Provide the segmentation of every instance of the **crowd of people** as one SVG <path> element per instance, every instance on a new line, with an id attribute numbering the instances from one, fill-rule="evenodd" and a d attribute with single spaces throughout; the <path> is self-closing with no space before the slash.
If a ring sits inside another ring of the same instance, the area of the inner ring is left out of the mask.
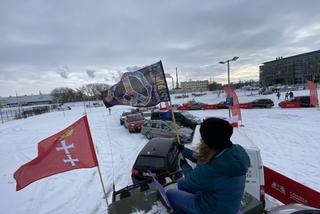
<path id="1" fill-rule="evenodd" d="M 294 97 L 294 95 L 292 91 L 287 91 L 285 94 L 285 100 L 292 100 Z M 279 91 L 278 91 L 276 95 L 279 101 L 281 95 Z"/>

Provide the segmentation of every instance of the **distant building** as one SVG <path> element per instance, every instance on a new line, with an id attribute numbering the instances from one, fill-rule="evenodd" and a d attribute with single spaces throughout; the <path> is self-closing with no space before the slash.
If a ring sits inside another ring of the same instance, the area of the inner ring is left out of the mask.
<path id="1" fill-rule="evenodd" d="M 190 81 L 180 82 L 180 88 L 185 92 L 195 92 L 206 91 L 208 90 L 208 86 L 209 82 L 208 80 L 204 80 L 202 81 L 198 80 L 196 81 Z"/>
<path id="2" fill-rule="evenodd" d="M 279 84 L 286 85 L 301 84 L 305 84 L 307 80 L 312 80 L 316 82 L 320 82 L 320 50 L 311 52 L 284 58 L 280 57 L 275 60 L 263 63 L 260 67 L 260 82 L 263 86 L 267 86 Z"/>
<path id="3" fill-rule="evenodd" d="M 26 96 L 8 97 L 0 97 L 0 104 L 3 106 L 9 107 L 24 106 L 36 105 L 47 104 L 51 104 L 54 102 L 54 98 L 50 95 L 29 95 L 31 96 L 24 95 Z"/>

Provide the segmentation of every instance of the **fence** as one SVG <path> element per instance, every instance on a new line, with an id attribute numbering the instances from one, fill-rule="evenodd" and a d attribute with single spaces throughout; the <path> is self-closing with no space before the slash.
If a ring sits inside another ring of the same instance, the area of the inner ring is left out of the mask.
<path id="1" fill-rule="evenodd" d="M 265 166 L 264 165 L 265 185 L 265 192 L 280 201 L 285 204 L 294 203 L 300 203 L 314 207 L 320 208 L 320 193 L 297 182 Z"/>
<path id="2" fill-rule="evenodd" d="M 55 104 L 50 104 L 52 105 L 48 105 L 28 106 L 19 107 L 5 108 L 0 108 L 0 117 L 1 123 L 3 123 L 14 120 L 18 119 L 25 118 L 36 115 L 48 112 L 55 111 L 59 110 L 59 106 Z"/>

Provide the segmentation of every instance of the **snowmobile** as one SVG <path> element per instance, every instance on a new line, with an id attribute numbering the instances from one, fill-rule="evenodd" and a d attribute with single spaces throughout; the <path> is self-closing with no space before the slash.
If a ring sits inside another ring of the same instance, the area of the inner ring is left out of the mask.
<path id="1" fill-rule="evenodd" d="M 168 213 L 175 213 L 167 204 L 157 189 L 155 182 L 153 182 L 152 178 L 142 181 L 136 184 L 131 185 L 117 191 L 114 189 L 112 197 L 112 202 L 109 206 L 109 214 L 124 214 L 136 212 L 142 212 L 147 213 L 152 210 L 152 207 L 160 203 L 165 207 Z M 239 213 L 248 214 L 262 214 L 264 210 L 263 204 L 248 193 L 245 193 L 241 201 L 241 208 Z M 180 170 L 163 176 L 157 176 L 157 179 L 162 179 L 162 185 L 166 190 L 170 188 L 176 188 L 177 182 L 177 173 L 181 174 Z"/>

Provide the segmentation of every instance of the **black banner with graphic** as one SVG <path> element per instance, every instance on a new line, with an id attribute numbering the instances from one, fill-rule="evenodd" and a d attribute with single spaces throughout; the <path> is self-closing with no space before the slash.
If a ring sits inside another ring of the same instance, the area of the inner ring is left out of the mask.
<path id="1" fill-rule="evenodd" d="M 106 107 L 110 107 L 116 105 L 129 105 L 137 107 L 145 107 L 157 105 L 158 103 L 163 102 L 170 101 L 170 97 L 161 61 L 148 66 L 134 72 L 127 72 L 122 75 L 121 79 L 118 83 L 114 85 L 103 94 L 103 101 Z"/>

